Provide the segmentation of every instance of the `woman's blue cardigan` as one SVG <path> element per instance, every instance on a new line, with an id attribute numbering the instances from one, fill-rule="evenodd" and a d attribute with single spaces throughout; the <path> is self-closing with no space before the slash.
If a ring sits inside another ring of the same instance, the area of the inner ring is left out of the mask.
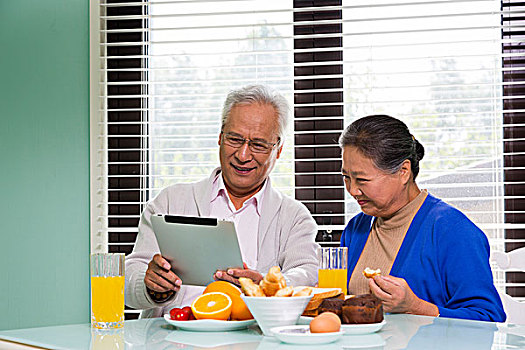
<path id="1" fill-rule="evenodd" d="M 503 322 L 506 318 L 500 298 L 494 286 L 489 262 L 490 248 L 485 234 L 460 211 L 429 194 L 415 216 L 407 232 L 390 272 L 392 276 L 404 278 L 414 293 L 420 298 L 438 306 L 440 316 L 444 317 Z M 341 246 L 348 247 L 348 282 L 369 236 L 373 217 L 361 212 L 350 220 L 341 236 Z"/>

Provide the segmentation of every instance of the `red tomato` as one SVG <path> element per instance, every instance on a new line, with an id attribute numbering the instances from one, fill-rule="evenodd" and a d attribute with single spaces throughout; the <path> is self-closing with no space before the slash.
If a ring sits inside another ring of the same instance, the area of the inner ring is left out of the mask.
<path id="1" fill-rule="evenodd" d="M 187 312 L 189 316 L 188 319 L 189 320 L 196 320 L 196 319 L 193 314 L 190 306 L 186 306 L 182 308 L 182 310 Z"/>
<path id="2" fill-rule="evenodd" d="M 196 319 L 193 314 L 190 306 L 187 306 L 182 308 L 178 308 L 176 307 L 170 310 L 170 317 L 172 320 L 183 321 L 190 320 L 194 320 Z"/>
<path id="3" fill-rule="evenodd" d="M 177 319 L 176 318 L 176 314 L 182 309 L 176 307 L 176 308 L 171 309 L 169 313 L 170 313 L 170 318 L 173 320 Z"/>
<path id="4" fill-rule="evenodd" d="M 189 318 L 189 313 L 186 311 L 188 310 L 180 309 L 179 310 L 175 315 L 175 320 L 180 321 L 187 321 Z"/>

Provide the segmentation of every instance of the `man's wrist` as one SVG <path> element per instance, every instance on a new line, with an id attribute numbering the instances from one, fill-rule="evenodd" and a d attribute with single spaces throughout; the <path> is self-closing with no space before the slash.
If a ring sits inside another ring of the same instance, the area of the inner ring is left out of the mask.
<path id="1" fill-rule="evenodd" d="M 175 295 L 175 291 L 156 292 L 146 287 L 147 292 L 150 297 L 153 301 L 157 303 L 161 303 L 166 301 L 170 299 Z"/>

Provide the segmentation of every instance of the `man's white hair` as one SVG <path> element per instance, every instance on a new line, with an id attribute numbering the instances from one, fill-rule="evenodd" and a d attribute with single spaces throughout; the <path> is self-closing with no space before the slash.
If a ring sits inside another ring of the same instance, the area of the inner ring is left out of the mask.
<path id="1" fill-rule="evenodd" d="M 276 109 L 278 116 L 278 123 L 279 127 L 278 134 L 280 141 L 284 139 L 286 129 L 288 124 L 289 108 L 287 100 L 278 92 L 264 85 L 249 85 L 229 92 L 223 106 L 222 113 L 222 118 L 221 131 L 224 127 L 231 111 L 236 105 L 258 103 L 271 105 Z"/>

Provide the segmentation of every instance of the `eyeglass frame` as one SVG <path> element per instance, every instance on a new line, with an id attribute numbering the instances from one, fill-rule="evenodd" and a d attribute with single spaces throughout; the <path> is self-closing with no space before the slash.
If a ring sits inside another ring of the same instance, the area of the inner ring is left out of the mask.
<path id="1" fill-rule="evenodd" d="M 244 144 L 248 143 L 248 147 L 252 152 L 257 153 L 267 154 L 271 152 L 274 148 L 282 142 L 279 136 L 276 143 L 271 143 L 266 141 L 260 140 L 254 140 L 243 137 L 237 134 L 233 134 L 228 132 L 221 131 L 221 134 L 225 136 L 223 141 L 229 146 L 235 148 L 241 148 Z M 232 137 L 237 138 L 243 142 L 238 145 L 234 145 L 228 142 L 228 137 Z M 269 148 L 266 150 L 258 150 L 253 148 L 253 143 L 259 143 L 264 145 Z"/>

